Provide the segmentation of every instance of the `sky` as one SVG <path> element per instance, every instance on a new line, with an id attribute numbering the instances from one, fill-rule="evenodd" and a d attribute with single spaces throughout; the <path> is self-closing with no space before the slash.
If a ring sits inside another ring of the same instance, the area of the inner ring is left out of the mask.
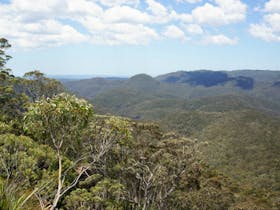
<path id="1" fill-rule="evenodd" d="M 180 70 L 196 70 L 201 69 L 224 70 L 251 69 L 261 69 L 280 70 L 280 0 L 139 0 L 38 0 L 34 1 L 26 0 L 0 0 L 0 36 L 8 39 L 13 47 L 6 52 L 14 58 L 8 62 L 8 67 L 12 68 L 14 74 L 21 75 L 25 72 L 33 70 L 39 70 L 49 75 L 70 75 L 130 76 L 140 73 L 146 73 L 153 76 Z"/>

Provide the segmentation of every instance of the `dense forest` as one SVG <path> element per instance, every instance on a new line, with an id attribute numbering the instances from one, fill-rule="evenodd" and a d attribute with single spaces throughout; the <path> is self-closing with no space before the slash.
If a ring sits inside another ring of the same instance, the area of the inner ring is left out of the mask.
<path id="1" fill-rule="evenodd" d="M 99 95 L 99 101 L 92 98 L 88 101 L 74 95 L 58 81 L 47 77 L 38 70 L 28 72 L 22 77 L 15 77 L 10 69 L 6 68 L 6 64 L 11 57 L 6 54 L 6 49 L 12 46 L 3 37 L 0 42 L 0 209 L 80 209 L 208 209 L 280 209 L 279 192 L 279 119 L 268 114 L 277 108 L 272 107 L 265 113 L 244 109 L 240 111 L 231 109 L 223 102 L 212 111 L 211 103 L 204 100 L 187 102 L 174 98 L 160 100 L 150 95 L 138 94 L 135 88 L 127 94 L 132 102 L 115 93 L 122 93 L 123 87 L 108 95 Z M 130 84 L 144 91 L 161 83 L 148 77 L 148 85 L 142 85 L 138 78 L 130 80 Z M 139 120 L 106 114 L 111 110 L 122 116 L 126 106 L 128 116 Z M 117 108 L 108 104 L 115 103 L 115 99 L 124 100 Z M 232 76 L 229 81 L 238 84 L 239 78 Z M 233 164 L 240 171 L 235 171 L 225 163 Z M 134 104 L 139 104 L 138 110 L 130 109 Z M 269 108 L 264 102 L 260 109 Z M 251 148 L 255 151 L 253 155 L 247 151 Z M 242 85 L 241 89 L 248 89 L 247 85 Z M 215 101 L 226 100 L 218 97 Z M 190 78 L 191 85 L 196 85 Z M 149 103 L 142 98 L 149 98 Z M 216 111 L 219 106 L 223 111 Z M 256 102 L 251 100 L 250 106 Z M 262 165 L 254 165 L 262 161 Z M 241 138 L 236 142 L 236 137 Z M 132 103 L 128 107 L 127 102 Z M 193 107 L 188 109 L 181 107 Z M 249 134 L 247 128 L 251 129 Z M 145 109 L 146 113 L 140 110 Z"/>

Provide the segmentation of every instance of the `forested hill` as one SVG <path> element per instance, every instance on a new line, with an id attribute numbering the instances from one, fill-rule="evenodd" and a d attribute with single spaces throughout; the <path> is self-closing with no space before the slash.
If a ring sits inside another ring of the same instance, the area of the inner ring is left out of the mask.
<path id="1" fill-rule="evenodd" d="M 101 79 L 111 85 L 98 84 L 98 88 L 89 88 L 97 84 L 94 79 L 87 79 L 88 89 L 82 85 L 84 81 L 78 81 L 71 83 L 65 83 L 65 86 L 75 93 L 89 99 L 100 113 L 110 113 L 128 117 L 142 121 L 153 121 L 161 125 L 165 130 L 174 131 L 184 136 L 203 142 L 207 142 L 207 146 L 200 148 L 201 158 L 212 168 L 222 172 L 236 181 L 255 187 L 255 192 L 263 190 L 273 192 L 279 192 L 279 174 L 280 128 L 280 105 L 279 101 L 280 97 L 279 80 L 280 72 L 274 71 L 257 71 L 249 70 L 225 72 L 203 71 L 189 72 L 181 71 L 160 76 L 153 78 L 147 75 L 137 75 L 125 81 L 115 81 L 111 82 L 105 79 Z M 94 95 L 87 95 L 80 86 Z"/>
<path id="2" fill-rule="evenodd" d="M 0 196 L 0 209 L 36 209 L 40 208 L 64 209 L 175 209 L 276 209 L 278 205 L 276 199 L 278 194 L 268 197 L 268 192 L 260 192 L 256 194 L 253 187 L 246 183 L 242 185 L 219 172 L 212 170 L 200 161 L 200 148 L 203 144 L 189 138 L 165 131 L 153 123 L 143 123 L 120 117 L 94 114 L 91 105 L 84 100 L 65 93 L 61 93 L 60 84 L 46 78 L 38 72 L 29 72 L 27 78 L 15 78 L 8 72 L 2 71 L 3 76 L 1 97 L 6 100 L 1 101 L 0 142 L 1 159 L 0 182 L 1 187 Z"/>
<path id="3" fill-rule="evenodd" d="M 204 97 L 212 97 L 230 95 L 245 97 L 253 97 L 262 101 L 267 101 L 266 105 L 262 102 L 264 106 L 263 108 L 278 112 L 278 107 L 280 103 L 280 93 L 279 89 L 280 77 L 280 72 L 276 71 L 247 70 L 233 71 L 216 71 L 202 70 L 200 71 L 191 71 L 193 72 L 181 71 L 160 76 L 153 78 L 145 74 L 136 75 L 126 80 L 114 80 L 103 78 L 97 78 L 74 81 L 68 81 L 64 82 L 65 87 L 71 91 L 79 95 L 88 99 L 97 98 L 96 102 L 103 101 L 102 96 L 108 96 L 115 91 L 122 98 L 123 96 L 136 94 L 143 98 L 169 98 L 171 97 L 179 99 L 198 99 Z M 111 109 L 115 104 L 108 104 Z M 117 99 L 112 101 L 112 103 L 118 103 Z M 272 108 L 272 106 L 276 106 L 277 108 Z"/>

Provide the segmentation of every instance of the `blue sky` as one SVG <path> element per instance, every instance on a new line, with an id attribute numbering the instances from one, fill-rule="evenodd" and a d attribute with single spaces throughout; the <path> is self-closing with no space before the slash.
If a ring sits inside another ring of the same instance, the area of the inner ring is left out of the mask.
<path id="1" fill-rule="evenodd" d="M 156 75 L 179 70 L 211 69 L 215 70 L 262 69 L 280 70 L 280 0 L 261 0 L 257 1 L 247 0 L 132 0 L 40 0 L 33 1 L 26 0 L 0 0 L 0 36 L 9 39 L 13 47 L 7 52 L 14 57 L 8 64 L 16 75 L 21 75 L 25 72 L 36 69 L 48 74 L 64 75 L 68 74 L 85 75 L 129 76 L 139 73 L 146 73 L 152 75 Z"/>

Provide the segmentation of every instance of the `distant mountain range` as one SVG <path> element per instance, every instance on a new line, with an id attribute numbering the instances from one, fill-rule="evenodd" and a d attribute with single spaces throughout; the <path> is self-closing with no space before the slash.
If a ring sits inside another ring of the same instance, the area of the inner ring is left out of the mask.
<path id="1" fill-rule="evenodd" d="M 62 81 L 71 81 L 87 79 L 94 78 L 99 78 L 97 77 L 105 78 L 111 80 L 117 80 L 115 79 L 119 80 L 128 79 L 128 77 L 113 76 L 99 75 L 46 75 L 50 78 L 56 79 Z"/>
<path id="2" fill-rule="evenodd" d="M 131 106 L 135 105 L 131 101 L 139 101 L 135 98 L 153 98 L 168 99 L 173 98 L 187 100 L 192 100 L 204 97 L 209 97 L 231 95 L 242 97 L 252 97 L 256 100 L 263 101 L 264 109 L 278 112 L 280 103 L 280 71 L 251 70 L 229 71 L 217 71 L 202 70 L 198 71 L 180 71 L 155 77 L 144 74 L 138 74 L 128 79 L 120 78 L 95 78 L 71 81 L 64 81 L 64 85 L 71 91 L 90 100 L 94 100 L 98 105 L 100 101 L 103 108 L 107 108 L 112 109 L 114 105 L 121 106 L 127 103 Z M 110 102 L 102 103 L 106 98 L 110 98 Z M 118 98 L 127 98 L 127 100 L 118 100 Z"/>
<path id="3" fill-rule="evenodd" d="M 186 71 L 177 72 L 164 75 L 157 77 L 156 79 L 162 82 L 173 83 L 184 83 L 189 84 L 193 86 L 198 86 L 200 85 L 206 87 L 211 87 L 220 85 L 224 85 L 229 82 L 233 82 L 236 87 L 239 87 L 246 90 L 247 89 L 253 89 L 254 85 L 254 79 L 250 77 L 244 76 L 230 77 L 229 73 L 217 71 L 211 71 L 203 70 L 205 71 L 184 72 Z"/>

